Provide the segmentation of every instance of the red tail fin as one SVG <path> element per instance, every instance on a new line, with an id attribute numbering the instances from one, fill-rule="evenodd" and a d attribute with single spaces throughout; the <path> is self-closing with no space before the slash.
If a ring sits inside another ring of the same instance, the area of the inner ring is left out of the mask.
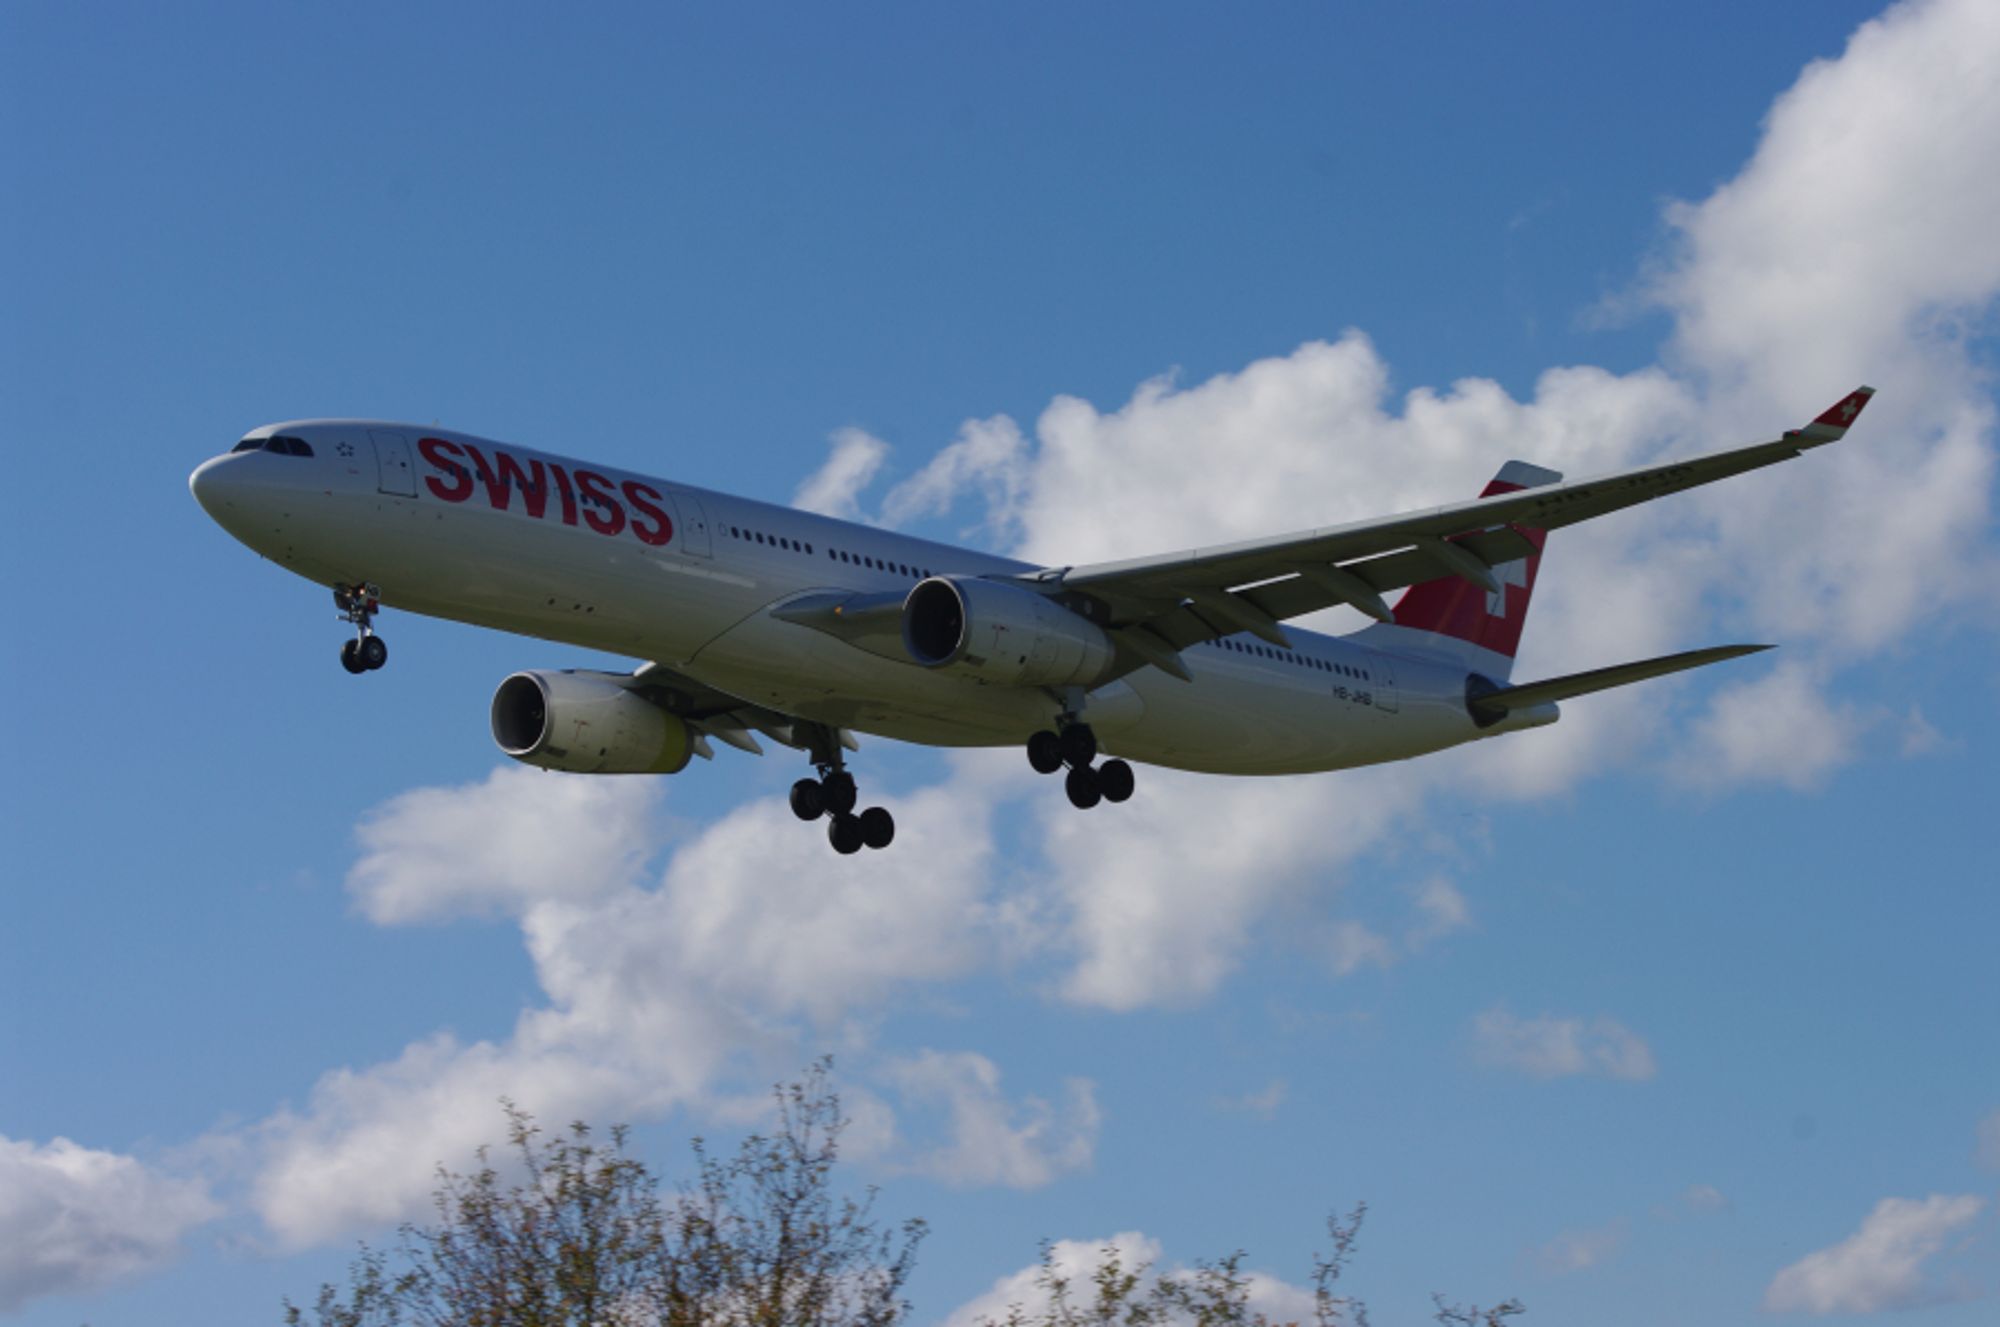
<path id="1" fill-rule="evenodd" d="M 1516 530 L 1533 544 L 1537 552 L 1522 559 L 1491 568 L 1500 585 L 1497 595 L 1455 574 L 1412 585 L 1394 607 L 1394 626 L 1448 638 L 1499 657 L 1490 663 L 1511 662 L 1517 650 L 1546 535 L 1544 530 L 1515 526 Z M 1481 494 L 1482 498 L 1560 481 L 1561 474 L 1520 461 L 1509 461 Z"/>

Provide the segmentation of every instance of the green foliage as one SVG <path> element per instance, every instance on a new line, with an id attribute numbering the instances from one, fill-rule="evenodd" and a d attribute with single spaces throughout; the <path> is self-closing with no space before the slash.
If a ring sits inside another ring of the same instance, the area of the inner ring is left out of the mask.
<path id="1" fill-rule="evenodd" d="M 528 1114 L 505 1102 L 508 1135 L 506 1175 L 482 1147 L 470 1175 L 438 1170 L 434 1223 L 404 1225 L 390 1251 L 361 1246 L 344 1288 L 325 1284 L 308 1308 L 285 1303 L 287 1327 L 901 1327 L 911 1312 L 902 1294 L 926 1228 L 920 1220 L 887 1227 L 874 1217 L 872 1188 L 859 1199 L 835 1194 L 833 1176 L 844 1120 L 823 1059 L 796 1082 L 776 1088 L 777 1126 L 719 1159 L 694 1140 L 694 1177 L 663 1199 L 659 1179 L 627 1150 L 628 1134 L 619 1126 L 601 1143 L 583 1122 L 549 1137 Z M 1129 1266 L 1116 1246 L 1106 1246 L 1081 1276 L 1062 1268 L 1053 1244 L 1043 1243 L 1033 1305 L 1016 1304 L 981 1327 L 1291 1327 L 1252 1307 L 1253 1280 L 1242 1252 L 1159 1274 L 1147 1261 Z M 1329 1251 L 1314 1258 L 1312 1327 L 1370 1327 L 1367 1307 L 1338 1291 L 1367 1208 L 1328 1217 Z M 1445 1327 L 1502 1327 L 1525 1309 L 1512 1299 L 1491 1308 L 1455 1305 L 1435 1295 L 1435 1321 Z"/>
<path id="2" fill-rule="evenodd" d="M 507 1103 L 509 1146 L 517 1177 L 508 1181 L 483 1150 L 471 1175 L 439 1170 L 435 1224 L 403 1226 L 392 1254 L 362 1246 L 345 1290 L 325 1284 L 308 1310 L 286 1302 L 285 1321 L 293 1327 L 715 1327 L 894 1327 L 909 1315 L 902 1293 L 925 1228 L 918 1220 L 885 1229 L 873 1217 L 873 1190 L 860 1200 L 836 1196 L 830 1183 L 844 1121 L 823 1060 L 800 1081 L 777 1089 L 778 1126 L 770 1136 L 752 1135 L 728 1158 L 717 1158 L 695 1141 L 696 1177 L 666 1201 L 646 1164 L 627 1153 L 627 1132 L 617 1127 L 601 1145 L 582 1122 L 549 1138 L 528 1114 Z"/>
<path id="3" fill-rule="evenodd" d="M 1251 1307 L 1252 1280 L 1243 1265 L 1248 1255 L 1241 1249 L 1215 1261 L 1198 1262 L 1192 1269 L 1155 1275 L 1149 1262 L 1128 1266 L 1116 1245 L 1105 1245 L 1081 1286 L 1059 1266 L 1054 1245 L 1044 1242 L 1035 1282 L 1042 1303 L 1032 1308 L 1012 1304 L 1002 1318 L 982 1318 L 982 1327 L 1282 1327 L 1266 1314 Z M 1338 1282 L 1351 1256 L 1367 1205 L 1359 1203 L 1344 1221 L 1334 1214 L 1327 1219 L 1332 1251 L 1314 1259 L 1314 1327 L 1370 1327 L 1366 1305 L 1337 1291 Z"/>

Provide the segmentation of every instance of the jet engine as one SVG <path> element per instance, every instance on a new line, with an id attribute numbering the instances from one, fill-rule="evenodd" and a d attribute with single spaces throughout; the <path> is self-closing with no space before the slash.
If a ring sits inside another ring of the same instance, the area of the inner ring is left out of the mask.
<path id="1" fill-rule="evenodd" d="M 693 738 L 686 723 L 626 687 L 617 675 L 585 671 L 519 672 L 502 681 L 490 706 L 494 740 L 506 754 L 533 766 L 576 773 L 676 773 L 688 764 Z"/>
<path id="2" fill-rule="evenodd" d="M 913 660 L 930 668 L 951 668 L 993 684 L 1027 686 L 1091 685 L 1109 669 L 1116 651 L 1106 633 L 1087 619 L 1034 590 L 1004 581 L 954 577 L 933 577 L 920 582 L 908 595 L 901 615 L 904 647 Z"/>

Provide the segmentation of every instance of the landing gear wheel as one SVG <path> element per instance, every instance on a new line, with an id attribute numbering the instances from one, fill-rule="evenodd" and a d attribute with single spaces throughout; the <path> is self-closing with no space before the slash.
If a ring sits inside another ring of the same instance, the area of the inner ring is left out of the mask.
<path id="1" fill-rule="evenodd" d="M 358 674 L 367 670 L 367 666 L 360 658 L 359 641 L 349 640 L 343 643 L 340 652 L 340 658 L 343 668 L 351 674 Z"/>
<path id="2" fill-rule="evenodd" d="M 851 855 L 859 851 L 864 843 L 863 831 L 859 820 L 852 815 L 841 814 L 834 816 L 829 825 L 828 838 L 835 851 L 843 855 Z"/>
<path id="3" fill-rule="evenodd" d="M 817 779 L 806 778 L 796 782 L 791 789 L 790 798 L 791 811 L 802 821 L 818 820 L 826 811 L 826 803 L 821 783 Z"/>
<path id="4" fill-rule="evenodd" d="M 1061 739 L 1054 731 L 1042 730 L 1031 735 L 1026 744 L 1028 760 L 1034 770 L 1043 775 L 1051 774 L 1062 768 L 1064 761 Z"/>
<path id="5" fill-rule="evenodd" d="M 887 809 L 880 807 L 871 807 L 860 814 L 856 819 L 861 839 L 869 849 L 884 849 L 893 841 L 895 830 L 893 818 Z"/>
<path id="6" fill-rule="evenodd" d="M 1113 803 L 1123 803 L 1133 794 L 1135 783 L 1134 773 L 1128 763 L 1120 759 L 1111 759 L 1096 768 L 1096 773 L 1099 790 L 1106 801 Z"/>
<path id="7" fill-rule="evenodd" d="M 1064 728 L 1059 736 L 1059 748 L 1062 759 L 1074 769 L 1088 767 L 1095 758 L 1098 750 L 1094 731 L 1087 724 L 1073 723 Z"/>
<path id="8" fill-rule="evenodd" d="M 1079 809 L 1086 810 L 1096 806 L 1103 795 L 1097 772 L 1088 765 L 1080 765 L 1072 768 L 1065 781 L 1065 789 L 1071 803 Z"/>
<path id="9" fill-rule="evenodd" d="M 357 653 L 364 670 L 379 670 L 386 662 L 388 655 L 388 649 L 384 640 L 380 636 L 370 635 L 359 639 Z"/>
<path id="10" fill-rule="evenodd" d="M 847 817 L 852 811 L 858 798 L 854 778 L 844 770 L 834 770 L 821 781 L 824 809 L 837 817 Z"/>

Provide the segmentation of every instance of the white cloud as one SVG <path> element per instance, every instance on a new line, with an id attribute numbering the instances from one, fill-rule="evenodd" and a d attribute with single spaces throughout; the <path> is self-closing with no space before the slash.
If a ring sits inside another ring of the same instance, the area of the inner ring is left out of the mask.
<path id="1" fill-rule="evenodd" d="M 841 519 L 859 519 L 858 496 L 872 482 L 889 454 L 888 444 L 855 427 L 839 429 L 831 437 L 832 447 L 827 461 L 797 488 L 792 505 L 801 509 Z"/>
<path id="2" fill-rule="evenodd" d="M 1706 715 L 1693 726 L 1677 764 L 1677 774 L 1684 782 L 1710 790 L 1736 783 L 1767 780 L 1798 789 L 1816 788 L 1835 770 L 1853 758 L 1859 737 L 1871 723 L 1853 705 L 1832 705 L 1802 666 L 1786 664 L 1757 679 L 1727 687 L 1715 696 Z"/>
<path id="3" fill-rule="evenodd" d="M 1397 953 L 1389 940 L 1363 923 L 1348 920 L 1336 923 L 1331 930 L 1329 957 L 1337 975 L 1349 975 L 1365 967 L 1388 968 L 1396 962 Z"/>
<path id="4" fill-rule="evenodd" d="M 1067 1297 L 1072 1306 L 1090 1304 L 1096 1292 L 1092 1276 L 1110 1250 L 1126 1273 L 1145 1272 L 1138 1291 L 1143 1296 L 1157 1280 L 1183 1276 L 1188 1268 L 1159 1266 L 1164 1252 L 1158 1240 L 1136 1231 L 1124 1231 L 1101 1240 L 1059 1240 L 1050 1245 L 1050 1261 L 1056 1274 L 1068 1283 Z M 1030 1322 L 1050 1306 L 1050 1297 L 1040 1282 L 1044 1269 L 1037 1263 L 998 1279 L 987 1291 L 955 1309 L 944 1321 L 943 1327 L 978 1327 L 980 1323 L 1004 1321 L 1010 1308 L 1019 1307 Z M 1313 1292 L 1266 1273 L 1252 1271 L 1245 1274 L 1249 1310 L 1274 1323 L 1313 1321 L 1315 1305 Z M 1176 1315 L 1166 1319 L 1176 1327 L 1193 1327 L 1192 1320 Z"/>
<path id="5" fill-rule="evenodd" d="M 702 1103 L 726 1062 L 749 1060 L 788 1073 L 806 1054 L 800 1016 L 824 1031 L 904 982 L 945 980 L 978 964 L 994 942 L 982 906 L 987 830 L 944 788 L 903 799 L 896 852 L 841 859 L 774 798 L 746 804 L 680 845 L 657 888 L 637 883 L 637 869 L 663 845 L 649 780 L 569 778 L 503 769 L 481 783 L 405 793 L 363 821 L 366 856 L 349 881 L 369 915 L 390 922 L 503 902 L 517 913 L 547 1004 L 523 1012 L 508 1039 L 465 1043 L 443 1034 L 411 1045 L 393 1061 L 325 1074 L 302 1109 L 279 1111 L 255 1132 L 263 1153 L 252 1202 L 284 1242 L 302 1245 L 421 1211 L 438 1162 L 462 1168 L 478 1144 L 501 1135 L 498 1099 L 507 1096 L 542 1119 L 653 1117 L 676 1106 Z M 1036 1131 L 1029 1107 L 1000 1163 L 1005 1183 L 1027 1183 L 1036 1163 L 1053 1175 L 1074 1158 L 1052 1139 L 1088 1153 L 1095 1112 L 1086 1084 Z M 953 1100 L 974 1126 L 1010 1108 L 966 1090 Z M 541 844 L 590 844 L 564 854 Z"/>
<path id="6" fill-rule="evenodd" d="M 910 1168 L 953 1184 L 972 1185 L 996 1184 L 1021 1189 L 1037 1188 L 1090 1165 L 1102 1116 L 1090 1080 L 1076 1078 L 1066 1080 L 1060 1107 L 1033 1096 L 1012 1104 L 1000 1093 L 998 1068 L 988 1058 L 972 1052 L 944 1053 L 929 1050 L 890 1065 L 885 1076 L 895 1084 L 906 1101 L 940 1103 L 950 1115 L 950 1141 L 918 1156 Z"/>
<path id="7" fill-rule="evenodd" d="M 1158 1241 L 1137 1231 L 1124 1231 L 1100 1240 L 1058 1240 L 1051 1245 L 1051 1261 L 1057 1274 L 1075 1285 L 1088 1286 L 1091 1272 L 1101 1263 L 1107 1249 L 1114 1251 L 1122 1267 L 1129 1271 L 1157 1263 L 1163 1252 Z M 1048 1305 L 1048 1297 L 1039 1283 L 1043 1268 L 1038 1263 L 1001 1277 L 985 1292 L 957 1308 L 945 1320 L 944 1327 L 977 1327 L 981 1322 L 1004 1320 L 1010 1308 L 1019 1306 L 1032 1321 L 1035 1311 Z"/>
<path id="8" fill-rule="evenodd" d="M 88 1290 L 159 1266 L 174 1258 L 185 1233 L 221 1214 L 203 1182 L 161 1175 L 131 1156 L 86 1148 L 60 1136 L 46 1145 L 0 1136 L 0 1313 L 11 1313 L 37 1297 Z"/>
<path id="9" fill-rule="evenodd" d="M 538 901 L 602 896 L 634 882 L 654 844 L 651 816 L 660 796 L 659 780 L 636 777 L 578 778 L 517 766 L 496 768 L 483 782 L 448 788 L 421 788 L 400 795 L 368 814 L 355 832 L 364 852 L 348 875 L 348 889 L 370 921 L 392 925 L 469 914 L 517 911 Z"/>
<path id="10" fill-rule="evenodd" d="M 1535 1252 L 1536 1261 L 1544 1270 L 1559 1274 L 1581 1271 L 1608 1261 L 1622 1246 L 1626 1236 L 1625 1223 L 1620 1221 L 1603 1227 L 1564 1230 Z"/>
<path id="11" fill-rule="evenodd" d="M 1414 949 L 1450 933 L 1471 925 L 1470 904 L 1452 882 L 1441 876 L 1433 876 L 1415 888 L 1412 896 L 1421 917 L 1406 933 L 1404 942 Z"/>
<path id="12" fill-rule="evenodd" d="M 1884 1198 L 1849 1239 L 1811 1254 L 1778 1272 L 1766 1290 L 1763 1307 L 1772 1312 L 1865 1313 L 1912 1307 L 1953 1297 L 1925 1279 L 1924 1264 L 1944 1248 L 1948 1235 L 1972 1222 L 1985 1207 L 1984 1199 L 1971 1195 L 1934 1195 L 1924 1200 Z"/>
<path id="13" fill-rule="evenodd" d="M 1728 1196 L 1714 1186 L 1706 1184 L 1694 1184 L 1681 1194 L 1681 1202 L 1689 1211 L 1697 1213 L 1712 1213 L 1729 1211 L 1733 1205 Z"/>
<path id="14" fill-rule="evenodd" d="M 1656 1076 L 1657 1067 L 1651 1050 L 1641 1038 L 1608 1016 L 1586 1021 L 1580 1018 L 1547 1016 L 1525 1020 L 1497 1007 L 1479 1014 L 1473 1024 L 1474 1053 L 1482 1062 L 1546 1078 L 1595 1074 L 1625 1081 L 1646 1081 Z"/>

